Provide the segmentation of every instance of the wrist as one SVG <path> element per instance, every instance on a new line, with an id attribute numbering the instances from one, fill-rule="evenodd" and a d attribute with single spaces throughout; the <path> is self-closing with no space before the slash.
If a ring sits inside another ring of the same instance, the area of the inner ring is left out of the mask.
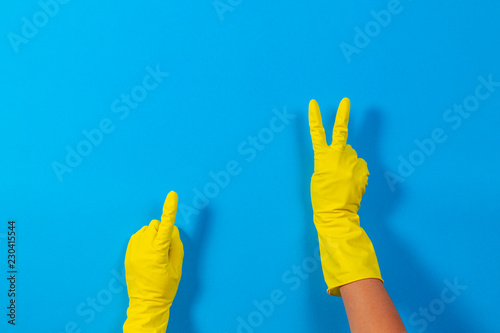
<path id="1" fill-rule="evenodd" d="M 339 224 L 346 223 L 353 223 L 359 226 L 360 224 L 360 219 L 357 211 L 353 211 L 345 209 L 331 209 L 333 210 L 316 212 L 314 214 L 314 221 L 317 226 L 326 225 L 334 226 Z"/>
<path id="2" fill-rule="evenodd" d="M 169 318 L 169 312 L 171 304 L 172 303 L 161 301 L 140 299 L 131 297 L 129 302 L 129 306 L 127 310 L 127 319 L 124 325 L 124 333 L 165 333 Z"/>

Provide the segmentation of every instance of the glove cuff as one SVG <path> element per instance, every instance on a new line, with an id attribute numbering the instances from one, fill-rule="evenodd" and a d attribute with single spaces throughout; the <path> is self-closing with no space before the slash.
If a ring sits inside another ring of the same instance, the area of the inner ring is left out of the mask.
<path id="1" fill-rule="evenodd" d="M 127 310 L 127 319 L 124 324 L 123 329 L 123 333 L 165 333 L 167 328 L 169 317 L 169 312 L 171 304 L 155 301 L 134 298 L 130 298 L 129 306 Z"/>
<path id="2" fill-rule="evenodd" d="M 369 278 L 376 278 L 383 282 L 375 252 L 371 241 L 365 231 L 359 226 L 359 216 L 356 214 L 349 214 L 349 216 L 326 221 L 320 216 L 315 215 L 314 220 L 318 233 L 322 265 L 325 281 L 328 287 L 327 293 L 334 296 L 341 296 L 340 291 L 340 286 L 356 281 Z"/>

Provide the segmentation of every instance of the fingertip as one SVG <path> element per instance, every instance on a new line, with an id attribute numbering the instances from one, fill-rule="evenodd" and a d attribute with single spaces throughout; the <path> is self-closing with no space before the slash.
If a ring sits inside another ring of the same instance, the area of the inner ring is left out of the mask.
<path id="1" fill-rule="evenodd" d="M 350 102 L 349 98 L 346 97 L 342 99 L 340 103 L 338 113 L 340 113 L 344 121 L 348 121 L 349 117 L 350 106 Z"/>
<path id="2" fill-rule="evenodd" d="M 343 98 L 339 105 L 336 116 L 335 121 L 332 138 L 332 146 L 339 147 L 343 149 L 346 145 L 348 134 L 348 128 L 350 108 L 350 100 L 347 98 Z"/>
<path id="3" fill-rule="evenodd" d="M 309 108 L 315 107 L 319 107 L 319 106 L 316 100 L 315 99 L 311 99 L 309 103 Z"/>
<path id="4" fill-rule="evenodd" d="M 160 221 L 159 221 L 155 219 L 154 219 L 150 222 L 149 226 L 154 228 L 157 232 L 159 229 Z"/>
<path id="5" fill-rule="evenodd" d="M 166 219 L 173 220 L 175 220 L 176 211 L 177 211 L 178 200 L 178 196 L 176 192 L 174 191 L 170 191 L 172 192 L 169 192 L 166 198 L 163 209 L 162 222 Z"/>
<path id="6" fill-rule="evenodd" d="M 178 194 L 174 191 L 170 191 L 167 196 L 167 200 L 170 200 L 175 201 L 176 204 L 178 201 Z"/>
<path id="7" fill-rule="evenodd" d="M 313 149 L 315 150 L 327 145 L 326 140 L 325 134 L 322 122 L 319 106 L 316 100 L 312 99 L 309 104 L 309 123 L 311 136 L 313 145 Z"/>
<path id="8" fill-rule="evenodd" d="M 350 105 L 350 99 L 346 97 L 344 97 L 341 102 L 342 103 L 346 103 L 344 104 Z"/>

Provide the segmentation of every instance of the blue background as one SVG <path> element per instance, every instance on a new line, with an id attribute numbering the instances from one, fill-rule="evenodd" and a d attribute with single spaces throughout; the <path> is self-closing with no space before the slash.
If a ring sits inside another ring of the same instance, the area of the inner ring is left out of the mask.
<path id="1" fill-rule="evenodd" d="M 498 326 L 499 227 L 498 220 L 500 87 L 480 88 L 487 95 L 467 118 L 446 111 L 474 95 L 482 77 L 500 82 L 498 2 L 402 0 L 388 23 L 377 25 L 371 11 L 379 12 L 391 6 L 389 1 L 337 2 L 235 1 L 219 14 L 211 1 L 198 2 L 174 1 L 129 2 L 116 4 L 76 1 L 58 5 L 44 23 L 41 5 L 35 0 L 0 4 L 1 94 L 0 136 L 2 141 L 0 216 L 0 249 L 6 254 L 7 220 L 17 220 L 18 307 L 16 328 L 6 323 L 7 280 L 1 277 L 1 332 L 119 332 L 127 315 L 128 295 L 121 282 L 126 247 L 130 236 L 153 218 L 159 218 L 167 191 L 178 191 L 181 206 L 194 208 L 193 199 L 230 160 L 238 161 L 241 171 L 196 214 L 178 214 L 177 219 L 185 249 L 183 276 L 171 313 L 169 332 L 237 332 L 238 318 L 259 320 L 254 302 L 268 301 L 273 290 L 282 291 L 285 301 L 252 330 L 256 332 L 349 332 L 341 299 L 328 296 L 320 267 L 314 267 L 317 236 L 312 220 L 309 184 L 314 165 L 307 118 L 308 101 L 318 100 L 329 137 L 339 101 L 346 96 L 352 100 L 349 142 L 367 162 L 371 174 L 360 212 L 362 225 L 374 243 L 386 285 L 409 332 L 495 332 Z M 81 131 L 97 129 L 104 118 L 112 122 L 113 129 L 60 181 L 53 169 L 53 162 L 65 163 L 68 145 L 73 150 L 86 138 Z M 149 67 L 170 73 L 123 120 L 112 108 L 112 102 L 141 85 Z M 424 156 L 415 142 L 431 138 L 433 130 L 441 128 L 447 137 Z M 276 111 L 296 116 L 270 138 L 265 136 Z M 467 287 L 448 305 L 439 300 L 448 280 Z M 21 36 L 25 18 L 41 26 L 19 45 L 11 42 L 13 34 Z M 249 135 L 266 139 L 263 150 L 249 157 Z M 438 314 L 430 322 L 417 312 L 431 305 Z M 301 277 L 290 270 L 307 260 L 310 273 Z M 411 172 L 400 169 L 401 158 L 419 163 Z M 346 57 L 340 45 L 357 45 L 357 52 Z M 389 172 L 405 180 L 391 187 L 386 178 Z M 363 41 L 355 29 L 372 29 Z M 2 276 L 6 276 L 6 255 L 2 255 Z"/>

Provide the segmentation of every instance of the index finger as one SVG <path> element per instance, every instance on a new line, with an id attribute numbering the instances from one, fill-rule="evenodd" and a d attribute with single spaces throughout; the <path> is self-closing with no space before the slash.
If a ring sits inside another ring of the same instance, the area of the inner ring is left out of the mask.
<path id="1" fill-rule="evenodd" d="M 313 149 L 315 150 L 321 147 L 327 146 L 325 133 L 324 128 L 322 122 L 321 115 L 318 103 L 314 99 L 309 102 L 309 119 L 310 131 L 313 145 Z"/>
<path id="2" fill-rule="evenodd" d="M 332 146 L 340 148 L 344 148 L 346 144 L 348 135 L 348 127 L 350 108 L 350 100 L 347 98 L 343 98 L 339 105 L 333 130 L 332 139 Z"/>
<path id="3" fill-rule="evenodd" d="M 176 192 L 172 191 L 167 195 L 163 208 L 163 211 L 160 224 L 157 235 L 155 239 L 155 246 L 159 249 L 168 249 L 170 245 L 176 216 L 178 201 L 178 196 Z"/>

